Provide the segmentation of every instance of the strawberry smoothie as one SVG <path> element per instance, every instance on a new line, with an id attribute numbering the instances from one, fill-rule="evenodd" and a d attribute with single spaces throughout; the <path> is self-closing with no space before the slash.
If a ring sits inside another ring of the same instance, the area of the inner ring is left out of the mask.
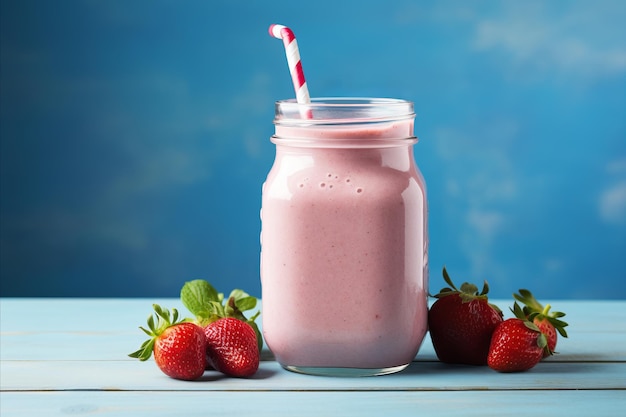
<path id="1" fill-rule="evenodd" d="M 415 357 L 427 329 L 427 207 L 424 181 L 413 159 L 413 114 L 411 105 L 402 109 L 403 114 L 385 114 L 373 123 L 366 123 L 370 115 L 321 123 L 308 126 L 302 121 L 291 123 L 277 116 L 275 136 L 271 139 L 276 145 L 276 159 L 263 187 L 261 275 L 263 306 L 263 332 L 267 343 L 281 365 L 288 369 L 301 372 L 335 375 L 372 375 L 396 372 L 407 366 Z"/>

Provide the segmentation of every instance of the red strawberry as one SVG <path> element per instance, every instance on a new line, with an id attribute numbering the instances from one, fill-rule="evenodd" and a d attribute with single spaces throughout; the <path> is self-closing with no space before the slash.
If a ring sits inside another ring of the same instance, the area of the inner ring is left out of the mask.
<path id="1" fill-rule="evenodd" d="M 165 374 L 173 378 L 185 380 L 195 380 L 204 374 L 206 359 L 206 339 L 202 328 L 194 323 L 186 322 L 177 322 L 179 312 L 172 308 L 173 319 L 170 319 L 170 312 L 154 303 L 153 307 L 156 313 L 157 321 L 156 325 L 152 314 L 147 320 L 149 330 L 140 327 L 150 338 L 142 344 L 141 348 L 135 352 L 129 354 L 130 357 L 137 358 L 143 361 L 149 359 L 153 352 L 156 364 Z"/>
<path id="2" fill-rule="evenodd" d="M 227 375 L 238 377 L 248 377 L 253 375 L 258 370 L 260 357 L 255 330 L 248 323 L 232 317 L 218 319 L 205 327 L 204 331 L 207 343 L 206 355 L 209 362 L 215 369 Z"/>
<path id="3" fill-rule="evenodd" d="M 501 323 L 494 331 L 490 345 L 488 357 L 488 366 L 493 369 L 500 372 L 518 372 L 527 370 L 532 368 L 541 361 L 544 353 L 547 349 L 547 341 L 545 336 L 535 324 L 526 319 L 522 310 L 516 302 L 513 309 L 516 317 L 508 319 Z"/>
<path id="4" fill-rule="evenodd" d="M 442 362 L 451 363 L 477 365 L 486 365 L 488 352 L 492 334 L 497 325 L 503 321 L 502 312 L 495 306 L 489 304 L 487 295 L 489 288 L 486 280 L 482 290 L 479 294 L 476 286 L 469 283 L 463 283 L 460 289 L 456 289 L 444 266 L 443 271 L 444 280 L 451 288 L 444 288 L 435 296 L 437 299 L 429 310 L 428 317 L 430 335 L 437 356 Z"/>
<path id="5" fill-rule="evenodd" d="M 551 352 L 555 352 L 558 337 L 557 332 L 563 337 L 568 337 L 564 328 L 569 324 L 559 319 L 565 316 L 565 313 L 559 312 L 550 312 L 551 307 L 549 303 L 545 307 L 537 301 L 531 292 L 525 289 L 520 289 L 518 294 L 513 294 L 514 298 L 525 305 L 523 309 L 525 316 L 535 324 L 547 338 L 547 344 L 550 351 L 545 350 L 544 357 L 550 356 Z"/>

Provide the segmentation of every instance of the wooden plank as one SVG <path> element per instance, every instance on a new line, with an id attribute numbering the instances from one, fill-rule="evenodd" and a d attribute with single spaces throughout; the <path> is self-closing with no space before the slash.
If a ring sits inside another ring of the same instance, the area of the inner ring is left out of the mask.
<path id="1" fill-rule="evenodd" d="M 106 332 L 111 331 L 129 331 L 145 323 L 145 319 L 152 311 L 152 304 L 156 303 L 168 308 L 176 307 L 185 315 L 189 314 L 177 298 L 154 299 L 132 298 L 125 299 L 103 298 L 0 298 L 0 327 L 2 332 L 25 332 L 46 330 L 55 331 L 97 330 Z M 566 320 L 572 333 L 583 329 L 587 332 L 609 332 L 626 333 L 626 300 L 545 300 L 552 304 L 555 310 L 567 312 Z M 506 316 L 512 316 L 508 308 L 512 305 L 512 300 L 496 299 L 491 301 L 502 308 Z M 258 305 L 262 310 L 262 303 Z"/>
<path id="2" fill-rule="evenodd" d="M 146 338 L 142 332 L 136 328 L 123 331 L 101 331 L 97 329 L 88 330 L 60 331 L 45 330 L 26 332 L 0 332 L 0 360 L 131 360 L 126 355 L 137 349 Z M 560 339 L 557 346 L 558 354 L 548 359 L 548 361 L 572 362 L 588 361 L 592 362 L 603 361 L 626 362 L 626 333 L 595 331 L 582 329 L 572 333 L 569 339 Z M 416 358 L 417 361 L 433 361 L 437 360 L 428 334 Z M 267 360 L 274 358 L 266 346 L 262 357 Z"/>
<path id="3" fill-rule="evenodd" d="M 499 390 L 610 389 L 626 389 L 626 363 L 541 363 L 528 372 L 509 374 L 498 373 L 486 367 L 462 366 L 451 366 L 436 362 L 413 362 L 404 372 L 380 377 L 354 378 L 321 377 L 296 374 L 283 369 L 275 362 L 262 362 L 258 373 L 251 379 L 228 378 L 214 371 L 208 371 L 201 380 L 189 382 L 171 379 L 161 373 L 153 362 L 106 361 L 1 361 L 0 384 L 4 391 L 88 390 L 159 391 L 299 391 L 303 390 L 316 391 L 340 390 L 357 391 L 383 390 L 392 391 Z"/>
<path id="4" fill-rule="evenodd" d="M 0 320 L 2 332 L 22 332 L 53 331 L 60 332 L 83 331 L 100 331 L 104 332 L 136 330 L 138 326 L 144 325 L 147 317 L 153 312 L 151 304 L 156 303 L 168 308 L 177 308 L 185 317 L 189 314 L 178 298 L 156 299 L 126 298 L 0 298 Z"/>
<path id="5" fill-rule="evenodd" d="M 278 392 L 165 392 L 156 394 L 151 392 L 80 392 L 0 393 L 0 408 L 4 417 L 39 416 L 57 417 L 71 415 L 95 415 L 129 417 L 148 415 L 152 417 L 183 415 L 188 417 L 225 416 L 283 416 L 315 417 L 324 416 L 361 417 L 365 415 L 376 415 L 388 417 L 403 417 L 411 415 L 431 415 L 455 417 L 513 416 L 543 415 L 548 416 L 566 415 L 570 417 L 600 417 L 621 415 L 626 406 L 626 394 L 622 391 L 556 391 L 548 395 L 540 391 L 488 391 L 447 393 L 443 392 L 293 392 L 288 395 Z"/>
<path id="6" fill-rule="evenodd" d="M 0 360 L 118 360 L 127 359 L 127 354 L 137 349 L 144 339 L 144 335 L 138 328 L 150 313 L 153 300 L 139 299 L 5 299 L 0 299 Z M 561 353 L 548 360 L 569 362 L 588 361 L 626 361 L 626 301 L 559 301 L 554 303 L 568 313 L 567 319 L 571 322 L 568 339 L 560 338 L 557 350 Z M 428 335 L 415 359 L 419 361 L 435 361 L 436 357 Z M 184 309 L 177 299 L 154 300 L 162 305 Z M 267 348 L 263 356 L 267 359 L 272 358 Z"/>

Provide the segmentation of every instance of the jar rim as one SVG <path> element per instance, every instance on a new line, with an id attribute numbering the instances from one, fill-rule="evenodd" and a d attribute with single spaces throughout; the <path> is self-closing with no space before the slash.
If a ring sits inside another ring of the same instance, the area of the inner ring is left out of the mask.
<path id="1" fill-rule="evenodd" d="M 404 99 L 380 97 L 314 97 L 310 99 L 311 103 L 298 103 L 295 98 L 278 100 L 275 102 L 279 103 L 294 104 L 304 106 L 328 105 L 332 106 L 343 105 L 374 105 L 387 104 L 391 105 L 396 104 L 412 104 L 412 102 Z"/>
<path id="2" fill-rule="evenodd" d="M 294 99 L 277 100 L 275 104 L 275 114 L 274 123 L 284 125 L 296 125 L 301 126 L 312 125 L 339 124 L 343 125 L 348 124 L 375 123 L 387 121 L 401 120 L 415 117 L 413 102 L 404 99 L 359 97 L 321 97 L 319 98 L 311 98 L 311 103 L 299 103 Z"/>

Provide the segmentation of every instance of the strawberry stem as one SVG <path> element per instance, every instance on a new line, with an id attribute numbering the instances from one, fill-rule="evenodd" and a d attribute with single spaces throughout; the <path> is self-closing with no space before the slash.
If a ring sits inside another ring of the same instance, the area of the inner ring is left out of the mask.
<path id="1" fill-rule="evenodd" d="M 548 316 L 549 310 L 551 309 L 551 305 L 549 304 L 548 303 L 542 311 L 541 314 L 545 316 Z"/>

